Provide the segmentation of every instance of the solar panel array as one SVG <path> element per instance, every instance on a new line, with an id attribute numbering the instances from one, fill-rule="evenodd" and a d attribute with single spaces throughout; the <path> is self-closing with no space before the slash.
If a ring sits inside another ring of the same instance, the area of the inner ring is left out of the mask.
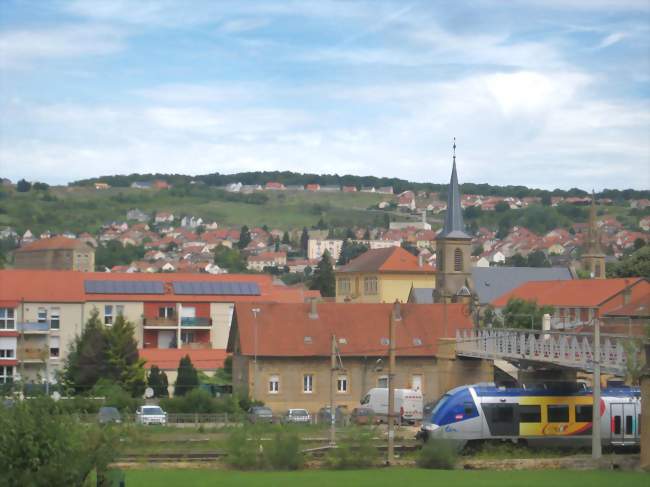
<path id="1" fill-rule="evenodd" d="M 235 296 L 239 295 L 248 296 L 253 296 L 261 294 L 258 284 L 253 282 L 211 282 L 189 281 L 176 281 L 172 283 L 173 285 L 174 293 L 180 295 L 228 295 Z"/>
<path id="2" fill-rule="evenodd" d="M 127 281 L 105 280 L 84 280 L 84 286 L 85 292 L 89 294 L 164 294 L 164 286 L 162 282 L 150 281 Z"/>

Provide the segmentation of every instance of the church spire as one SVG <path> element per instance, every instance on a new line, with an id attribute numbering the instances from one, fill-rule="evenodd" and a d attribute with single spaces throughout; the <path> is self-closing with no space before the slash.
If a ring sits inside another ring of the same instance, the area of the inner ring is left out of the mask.
<path id="1" fill-rule="evenodd" d="M 456 143 L 454 137 L 453 150 L 453 159 L 452 172 L 448 189 L 447 202 L 447 208 L 444 225 L 443 229 L 438 238 L 452 238 L 469 239 L 471 237 L 465 233 L 465 228 L 463 220 L 460 193 L 457 175 L 456 162 Z"/>
<path id="2" fill-rule="evenodd" d="M 598 227 L 597 229 L 596 216 L 595 193 L 592 189 L 592 197 L 588 223 L 588 230 L 586 242 L 586 253 L 590 255 L 599 255 L 603 253 L 601 248 Z"/>

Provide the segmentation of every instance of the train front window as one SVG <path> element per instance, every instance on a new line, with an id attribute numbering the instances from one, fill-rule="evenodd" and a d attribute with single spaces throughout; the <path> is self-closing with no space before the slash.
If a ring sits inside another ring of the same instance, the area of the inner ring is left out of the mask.
<path id="1" fill-rule="evenodd" d="M 447 394 L 445 394 L 438 402 L 434 408 L 431 414 L 432 419 L 441 409 L 448 401 L 451 396 Z"/>

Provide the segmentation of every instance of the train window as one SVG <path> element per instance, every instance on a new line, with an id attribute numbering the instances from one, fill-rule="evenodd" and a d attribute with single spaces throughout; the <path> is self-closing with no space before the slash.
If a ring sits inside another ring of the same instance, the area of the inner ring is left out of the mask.
<path id="1" fill-rule="evenodd" d="M 615 416 L 614 419 L 613 430 L 614 434 L 620 434 L 621 432 L 621 417 L 619 416 Z"/>
<path id="2" fill-rule="evenodd" d="M 575 408 L 575 418 L 576 422 L 591 422 L 593 414 L 593 407 L 590 405 L 577 405 Z"/>
<path id="3" fill-rule="evenodd" d="M 521 423 L 541 423 L 541 407 L 538 405 L 519 405 L 519 415 Z"/>
<path id="4" fill-rule="evenodd" d="M 633 433 L 633 416 L 627 414 L 626 419 L 625 430 L 625 434 L 630 435 L 634 434 Z"/>
<path id="5" fill-rule="evenodd" d="M 475 408 L 473 403 L 469 402 L 465 402 L 464 405 L 464 414 L 467 415 L 471 415 L 475 413 Z"/>
<path id="6" fill-rule="evenodd" d="M 569 422 L 569 409 L 568 405 L 548 405 L 548 422 Z"/>
<path id="7" fill-rule="evenodd" d="M 514 420 L 514 407 L 503 406 L 496 408 L 493 414 L 493 419 L 495 422 L 510 423 Z"/>

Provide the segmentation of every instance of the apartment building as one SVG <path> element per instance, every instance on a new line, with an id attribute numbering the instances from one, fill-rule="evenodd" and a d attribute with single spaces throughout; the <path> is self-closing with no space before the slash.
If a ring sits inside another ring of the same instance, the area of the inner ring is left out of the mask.
<path id="1" fill-rule="evenodd" d="M 313 259 L 320 261 L 326 250 L 329 254 L 334 265 L 338 259 L 342 248 L 343 240 L 331 239 L 316 239 L 310 238 L 308 241 L 308 259 L 312 260 Z"/>
<path id="2" fill-rule="evenodd" d="M 233 354 L 233 387 L 235 392 L 261 400 L 278 414 L 289 408 L 306 408 L 313 412 L 330 403 L 330 379 L 335 380 L 335 402 L 350 409 L 358 406 L 361 398 L 373 387 L 387 387 L 389 332 L 390 315 L 396 315 L 396 388 L 420 389 L 426 401 L 437 399 L 446 391 L 458 385 L 493 380 L 493 366 L 489 361 L 457 358 L 449 347 L 457 330 L 473 327 L 472 322 L 463 311 L 461 304 L 443 304 L 421 305 L 367 304 L 314 303 L 237 303 L 227 351 Z M 331 367 L 332 337 L 335 341 L 337 369 L 332 376 Z"/>
<path id="3" fill-rule="evenodd" d="M 135 324 L 135 336 L 142 356 L 148 360 L 148 366 L 170 367 L 169 371 L 175 373 L 180 353 L 194 355 L 205 370 L 216 370 L 223 362 L 234 306 L 238 302 L 301 302 L 306 298 L 317 297 L 317 293 L 274 284 L 271 275 L 129 274 L 83 273 L 70 271 L 0 270 L 0 383 L 22 378 L 27 381 L 41 382 L 46 379 L 53 381 L 57 370 L 61 370 L 71 344 L 95 311 L 106 326 L 111 326 L 119 315 Z"/>

